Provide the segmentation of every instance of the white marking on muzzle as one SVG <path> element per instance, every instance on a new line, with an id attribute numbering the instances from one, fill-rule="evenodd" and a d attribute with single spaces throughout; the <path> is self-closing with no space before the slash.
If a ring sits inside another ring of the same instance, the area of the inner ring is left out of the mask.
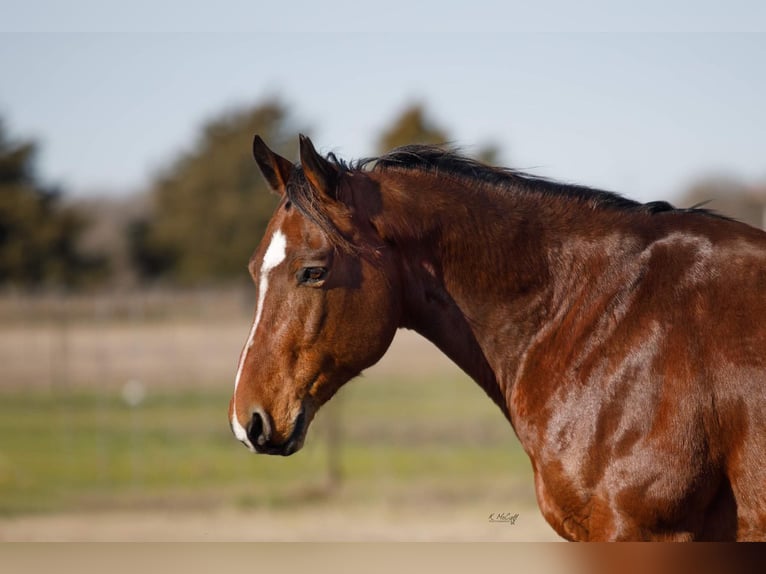
<path id="1" fill-rule="evenodd" d="M 247 445 L 249 449 L 254 450 L 247 436 L 247 432 L 238 421 L 236 406 L 236 393 L 249 350 L 253 345 L 256 333 L 262 314 L 269 282 L 269 273 L 286 258 L 286 238 L 282 230 L 277 230 L 272 237 L 264 256 L 258 278 L 258 296 L 255 316 L 246 344 L 241 353 L 234 385 L 234 406 L 232 414 L 232 427 L 236 437 Z"/>
<path id="2" fill-rule="evenodd" d="M 248 436 L 247 431 L 240 423 L 236 414 L 236 404 L 232 418 L 232 428 L 236 438 L 246 445 L 251 452 L 255 452 L 255 449 Z M 251 417 L 257 413 L 260 415 L 263 426 L 262 432 L 257 441 L 259 446 L 263 446 L 268 438 L 271 434 L 271 429 L 270 420 L 266 415 L 262 408 L 256 406 Z"/>
<path id="3" fill-rule="evenodd" d="M 236 403 L 232 415 L 232 421 L 231 419 L 232 429 L 236 438 L 241 442 L 246 445 L 251 452 L 256 452 L 254 447 L 248 438 L 246 429 L 241 425 L 236 414 Z"/>

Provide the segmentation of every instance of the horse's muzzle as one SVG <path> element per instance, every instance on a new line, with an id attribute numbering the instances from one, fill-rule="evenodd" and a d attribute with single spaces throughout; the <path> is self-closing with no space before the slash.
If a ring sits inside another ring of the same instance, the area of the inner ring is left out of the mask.
<path id="1" fill-rule="evenodd" d="M 306 422 L 305 409 L 301 409 L 294 422 L 290 436 L 283 443 L 277 443 L 271 442 L 273 423 L 264 420 L 263 416 L 269 416 L 264 413 L 264 415 L 258 412 L 254 413 L 250 422 L 246 428 L 248 438 L 257 453 L 266 454 L 288 456 L 300 449 L 303 444 Z"/>

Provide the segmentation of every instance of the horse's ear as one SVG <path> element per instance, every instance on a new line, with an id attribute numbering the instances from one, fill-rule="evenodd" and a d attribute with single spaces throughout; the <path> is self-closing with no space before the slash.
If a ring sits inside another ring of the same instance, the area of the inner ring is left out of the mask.
<path id="1" fill-rule="evenodd" d="M 306 136 L 301 133 L 299 137 L 300 143 L 300 159 L 304 174 L 309 183 L 317 192 L 334 200 L 337 199 L 337 194 L 336 189 L 338 177 L 338 169 L 330 162 L 319 154 L 314 147 L 312 141 Z"/>
<path id="2" fill-rule="evenodd" d="M 281 195 L 285 194 L 287 184 L 290 174 L 295 166 L 290 161 L 270 150 L 260 136 L 255 135 L 253 143 L 253 156 L 271 189 Z"/>

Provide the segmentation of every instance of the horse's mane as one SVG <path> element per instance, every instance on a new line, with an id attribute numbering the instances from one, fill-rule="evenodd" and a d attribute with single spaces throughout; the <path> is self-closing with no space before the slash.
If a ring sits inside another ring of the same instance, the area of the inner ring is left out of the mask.
<path id="1" fill-rule="evenodd" d="M 563 198 L 587 205 L 591 209 L 603 209 L 652 215 L 670 212 L 696 213 L 726 219 L 716 212 L 695 206 L 690 208 L 677 208 L 665 201 L 643 203 L 624 197 L 617 193 L 585 186 L 563 183 L 510 168 L 492 166 L 461 154 L 456 150 L 441 146 L 415 144 L 399 147 L 383 155 L 347 162 L 330 153 L 325 158 L 342 173 L 355 172 L 384 172 L 388 170 L 412 171 L 456 178 L 476 187 L 482 186 L 493 189 L 501 193 L 529 193 L 544 197 Z M 338 231 L 328 216 L 319 209 L 319 203 L 299 167 L 294 175 L 294 184 L 287 187 L 288 198 L 302 213 L 319 226 L 335 244 L 347 250 L 357 251 Z"/>
<path id="2" fill-rule="evenodd" d="M 361 160 L 349 167 L 367 168 L 373 171 L 381 171 L 389 169 L 415 170 L 442 174 L 489 185 L 502 190 L 528 191 L 586 201 L 593 207 L 633 211 L 637 210 L 653 213 L 676 210 L 670 203 L 662 201 L 641 203 L 613 192 L 580 185 L 562 183 L 547 178 L 510 168 L 492 166 L 461 154 L 452 149 L 431 145 L 408 145 L 397 148 L 382 156 Z"/>

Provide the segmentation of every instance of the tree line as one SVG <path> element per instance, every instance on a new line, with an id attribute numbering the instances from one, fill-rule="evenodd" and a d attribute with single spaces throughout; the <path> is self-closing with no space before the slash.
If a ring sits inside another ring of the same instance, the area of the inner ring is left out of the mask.
<path id="1" fill-rule="evenodd" d="M 78 240 L 88 224 L 85 218 L 75 210 L 62 204 L 62 189 L 41 183 L 35 171 L 35 159 L 39 146 L 34 141 L 15 141 L 9 135 L 4 124 L 0 119 L 0 285 L 33 288 L 56 285 L 77 286 L 105 280 L 108 267 L 106 256 L 83 253 L 78 247 Z"/>
<path id="2" fill-rule="evenodd" d="M 311 133 L 297 121 L 286 105 L 275 98 L 214 116 L 202 126 L 192 150 L 180 153 L 158 174 L 145 194 L 145 207 L 135 215 L 115 217 L 123 209 L 81 209 L 67 201 L 62 189 L 43 183 L 34 165 L 39 143 L 11 138 L 0 119 L 0 288 L 33 289 L 79 289 L 111 287 L 125 283 L 142 284 L 195 285 L 247 281 L 246 264 L 272 214 L 278 200 L 269 191 L 251 157 L 252 136 L 258 132 L 280 155 L 297 160 L 297 132 Z M 383 153 L 401 145 L 413 143 L 445 144 L 451 141 L 449 130 L 432 118 L 423 104 L 415 103 L 400 112 L 376 138 L 376 153 Z M 499 150 L 495 145 L 484 145 L 475 156 L 488 163 L 495 163 Z M 113 236 L 111 241 L 85 240 L 94 228 L 107 229 Z M 734 182 L 729 182 L 726 193 L 730 199 L 745 192 Z M 711 186 L 702 183 L 686 194 L 696 199 Z"/>
<path id="3" fill-rule="evenodd" d="M 220 114 L 204 123 L 191 150 L 179 154 L 158 174 L 145 194 L 146 208 L 126 221 L 114 217 L 114 209 L 80 209 L 68 202 L 62 189 L 43 184 L 34 164 L 38 142 L 13 139 L 0 121 L 0 288 L 35 289 L 78 289 L 108 286 L 125 280 L 126 261 L 131 282 L 194 285 L 247 280 L 246 263 L 263 233 L 277 202 L 266 186 L 251 156 L 252 137 L 257 133 L 285 157 L 298 159 L 297 132 L 311 133 L 297 122 L 287 106 L 275 98 Z M 449 131 L 432 119 L 423 104 L 415 103 L 404 109 L 376 139 L 379 154 L 408 143 L 446 144 L 450 139 Z M 94 227 L 108 228 L 118 226 L 119 241 L 84 240 Z M 497 149 L 489 145 L 481 150 L 484 159 L 492 160 Z"/>

